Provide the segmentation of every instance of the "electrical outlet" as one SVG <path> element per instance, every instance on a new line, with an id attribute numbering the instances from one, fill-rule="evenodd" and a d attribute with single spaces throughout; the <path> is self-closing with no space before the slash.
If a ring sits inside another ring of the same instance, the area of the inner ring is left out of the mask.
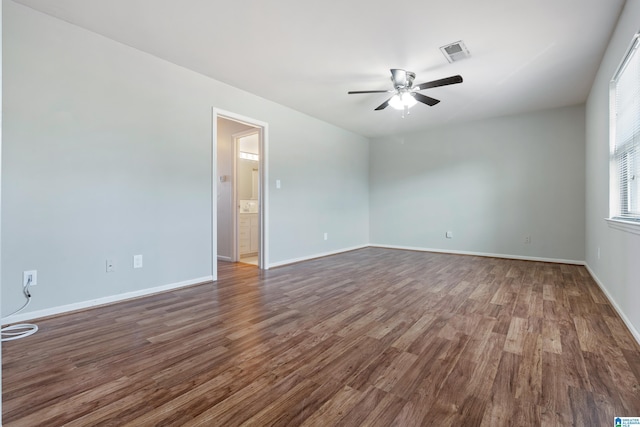
<path id="1" fill-rule="evenodd" d="M 328 234 L 326 231 L 324 234 L 324 240 L 328 240 Z"/>
<path id="2" fill-rule="evenodd" d="M 140 255 L 134 255 L 133 258 L 133 268 L 142 268 L 143 266 L 143 255 L 139 254 Z"/>
<path id="3" fill-rule="evenodd" d="M 525 244 L 531 244 L 531 236 L 525 236 L 524 241 Z"/>
<path id="4" fill-rule="evenodd" d="M 107 259 L 106 262 L 106 271 L 107 273 L 116 271 L 115 270 L 115 260 L 113 259 Z"/>
<path id="5" fill-rule="evenodd" d="M 28 271 L 24 271 L 23 274 L 23 287 L 26 287 L 27 285 L 32 286 L 36 286 L 37 284 L 37 270 L 32 270 Z"/>

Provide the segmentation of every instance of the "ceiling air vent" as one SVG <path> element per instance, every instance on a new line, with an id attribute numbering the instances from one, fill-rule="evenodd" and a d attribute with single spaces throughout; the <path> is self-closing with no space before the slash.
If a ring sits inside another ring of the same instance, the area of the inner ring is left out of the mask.
<path id="1" fill-rule="evenodd" d="M 440 47 L 440 49 L 450 64 L 451 63 L 458 61 L 470 56 L 469 52 L 463 41 L 458 41 L 453 43 Z"/>

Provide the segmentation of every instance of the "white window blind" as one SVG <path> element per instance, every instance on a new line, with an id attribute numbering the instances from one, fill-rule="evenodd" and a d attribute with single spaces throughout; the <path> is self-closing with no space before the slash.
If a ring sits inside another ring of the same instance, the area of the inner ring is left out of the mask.
<path id="1" fill-rule="evenodd" d="M 611 187 L 610 196 L 611 217 L 624 220 L 640 221 L 640 56 L 637 52 L 640 42 L 640 34 L 636 34 L 629 50 L 617 70 L 612 81 L 611 102 L 612 111 L 611 166 Z"/>

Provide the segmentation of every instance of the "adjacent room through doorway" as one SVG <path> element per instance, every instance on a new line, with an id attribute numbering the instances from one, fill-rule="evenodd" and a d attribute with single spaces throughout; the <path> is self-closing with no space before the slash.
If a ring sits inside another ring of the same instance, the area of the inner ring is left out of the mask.
<path id="1" fill-rule="evenodd" d="M 263 236 L 262 229 L 262 170 L 263 166 L 262 151 L 262 128 L 246 122 L 216 115 L 217 155 L 217 256 L 218 260 L 252 264 L 262 268 L 261 256 Z"/>

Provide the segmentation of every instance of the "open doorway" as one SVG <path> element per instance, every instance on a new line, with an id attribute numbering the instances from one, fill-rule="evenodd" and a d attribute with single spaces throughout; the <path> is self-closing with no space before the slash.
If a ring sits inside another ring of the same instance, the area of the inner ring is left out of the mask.
<path id="1" fill-rule="evenodd" d="M 266 188 L 266 147 L 267 125 L 259 121 L 214 109 L 214 136 L 213 140 L 215 180 L 215 208 L 216 216 L 214 224 L 217 260 L 248 263 L 265 270 L 267 265 L 266 236 L 267 199 Z"/>
<path id="2" fill-rule="evenodd" d="M 260 156 L 259 141 L 260 137 L 259 130 L 255 128 L 233 135 L 234 145 L 235 179 L 233 179 L 235 216 L 235 254 L 234 259 L 243 263 L 258 265 L 259 253 L 259 218 Z"/>

